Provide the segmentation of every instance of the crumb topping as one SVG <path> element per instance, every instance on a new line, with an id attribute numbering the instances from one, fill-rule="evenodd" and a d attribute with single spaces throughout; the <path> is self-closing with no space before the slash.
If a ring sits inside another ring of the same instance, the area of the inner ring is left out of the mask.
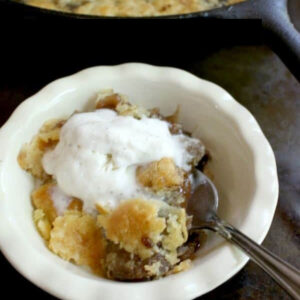
<path id="1" fill-rule="evenodd" d="M 137 167 L 137 176 L 138 180 L 143 186 L 148 187 L 156 191 L 169 188 L 177 187 L 183 184 L 183 173 L 174 163 L 173 159 L 165 157 L 158 161 L 155 161 L 143 166 Z"/>
<path id="2" fill-rule="evenodd" d="M 53 228 L 50 235 L 49 246 L 50 249 L 64 259 L 70 261 L 74 261 L 76 264 L 88 266 L 96 273 L 101 273 L 101 260 L 104 256 L 105 250 L 105 241 L 103 238 L 101 230 L 97 224 L 95 218 L 89 215 L 76 211 L 67 211 L 64 216 L 60 216 L 56 218 L 53 224 Z"/>
<path id="3" fill-rule="evenodd" d="M 45 122 L 39 131 L 39 133 L 34 137 L 30 143 L 24 145 L 21 150 L 18 156 L 18 162 L 21 167 L 25 170 L 31 173 L 33 176 L 43 180 L 48 177 L 45 173 L 42 164 L 42 158 L 46 150 L 53 148 L 57 144 L 59 140 L 59 136 L 60 130 L 63 125 L 65 121 L 60 119 L 54 119 Z"/>
<path id="4" fill-rule="evenodd" d="M 155 250 L 149 245 L 158 243 L 161 239 L 161 234 L 166 226 L 164 218 L 159 217 L 158 213 L 160 206 L 160 201 L 153 201 L 138 199 L 132 199 L 122 202 L 111 214 L 102 216 L 103 215 L 98 216 L 98 223 L 104 228 L 106 237 L 110 240 L 119 245 L 127 251 L 139 255 L 142 259 L 152 256 Z M 147 238 L 147 244 L 144 243 Z"/>

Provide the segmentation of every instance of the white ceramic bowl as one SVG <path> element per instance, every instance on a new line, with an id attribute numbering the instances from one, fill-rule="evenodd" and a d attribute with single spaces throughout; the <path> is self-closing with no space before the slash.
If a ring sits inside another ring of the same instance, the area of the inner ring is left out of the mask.
<path id="1" fill-rule="evenodd" d="M 32 219 L 32 208 L 29 196 L 33 186 L 33 179 L 18 166 L 16 159 L 21 146 L 32 138 L 44 121 L 51 118 L 68 116 L 76 110 L 82 110 L 88 107 L 96 92 L 105 88 L 112 88 L 116 91 L 128 95 L 131 101 L 148 107 L 160 107 L 163 114 L 174 112 L 177 104 L 181 105 L 180 117 L 185 129 L 202 139 L 212 156 L 212 160 L 209 166 L 215 177 L 214 181 L 220 193 L 220 215 L 260 244 L 266 235 L 271 224 L 277 202 L 278 192 L 278 184 L 275 159 L 270 146 L 252 115 L 232 98 L 226 91 L 214 84 L 196 77 L 182 70 L 133 63 L 110 67 L 96 67 L 84 70 L 76 74 L 53 82 L 25 101 L 18 107 L 0 131 L 0 243 L 2 252 L 16 269 L 35 284 L 46 291 L 62 299 L 78 299 L 92 300 L 96 299 L 151 300 L 176 300 L 191 299 L 210 291 L 230 278 L 244 266 L 248 258 L 235 247 L 211 235 L 205 248 L 200 251 L 190 270 L 155 281 L 138 283 L 124 283 L 111 281 L 96 277 L 90 273 L 63 260 L 53 254 L 47 249 L 35 228 Z"/>

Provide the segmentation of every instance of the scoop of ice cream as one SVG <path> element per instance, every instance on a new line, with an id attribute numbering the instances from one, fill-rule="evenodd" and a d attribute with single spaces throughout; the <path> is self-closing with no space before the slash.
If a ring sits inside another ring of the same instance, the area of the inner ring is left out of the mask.
<path id="1" fill-rule="evenodd" d="M 187 171 L 189 170 L 192 156 L 186 149 L 191 145 L 200 142 L 183 134 L 171 135 L 168 122 L 162 120 L 145 117 L 139 120 L 129 116 L 119 116 L 113 110 L 103 109 L 92 112 L 75 114 L 65 123 L 61 130 L 59 142 L 55 148 L 44 155 L 43 160 L 43 166 L 46 172 L 54 176 L 61 190 L 70 196 L 83 200 L 85 210 L 92 211 L 96 203 L 107 209 L 113 209 L 123 200 L 142 196 L 146 193 L 136 180 L 136 167 L 153 161 L 157 161 L 165 157 L 172 158 L 177 166 Z"/>

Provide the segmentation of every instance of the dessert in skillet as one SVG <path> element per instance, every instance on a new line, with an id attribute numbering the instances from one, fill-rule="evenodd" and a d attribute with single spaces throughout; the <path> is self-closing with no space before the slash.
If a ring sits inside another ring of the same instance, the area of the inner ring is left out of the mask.
<path id="1" fill-rule="evenodd" d="M 200 140 L 193 138 L 184 132 L 181 125 L 176 122 L 177 113 L 168 117 L 161 116 L 158 109 L 149 110 L 132 104 L 123 96 L 109 90 L 98 93 L 94 111 L 76 113 L 67 119 L 47 120 L 30 142 L 22 147 L 18 157 L 19 165 L 36 179 L 36 186 L 31 195 L 32 204 L 34 208 L 33 219 L 40 234 L 51 251 L 63 258 L 78 265 L 89 267 L 95 274 L 117 280 L 144 280 L 153 279 L 184 270 L 189 266 L 191 258 L 199 246 L 201 236 L 187 235 L 192 218 L 186 214 L 185 206 L 193 185 L 192 173 L 199 161 L 205 157 L 205 149 Z"/>
<path id="2" fill-rule="evenodd" d="M 81 14 L 101 16 L 151 16 L 168 15 L 181 14 L 200 11 L 204 11 L 225 5 L 229 5 L 243 1 L 244 0 L 23 0 L 24 3 L 30 5 L 48 9 L 56 10 Z"/>

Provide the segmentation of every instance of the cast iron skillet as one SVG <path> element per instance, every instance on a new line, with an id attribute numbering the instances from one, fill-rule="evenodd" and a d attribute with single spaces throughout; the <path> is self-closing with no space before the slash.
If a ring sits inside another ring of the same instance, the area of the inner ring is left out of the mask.
<path id="1" fill-rule="evenodd" d="M 116 19 L 120 20 L 133 19 L 179 19 L 184 20 L 201 19 L 205 20 L 224 19 L 238 20 L 242 19 L 251 20 L 261 20 L 263 31 L 263 41 L 274 50 L 298 80 L 300 82 L 300 35 L 290 20 L 288 12 L 288 0 L 249 0 L 244 2 L 207 11 L 198 12 L 187 14 L 165 16 L 151 17 L 109 17 L 82 15 L 67 13 L 27 6 L 14 0 L 0 0 L 0 2 L 5 3 L 10 6 L 14 6 L 24 11 L 29 12 L 33 15 L 43 17 L 50 16 L 65 20 L 70 19 L 86 19 L 99 20 Z"/>

